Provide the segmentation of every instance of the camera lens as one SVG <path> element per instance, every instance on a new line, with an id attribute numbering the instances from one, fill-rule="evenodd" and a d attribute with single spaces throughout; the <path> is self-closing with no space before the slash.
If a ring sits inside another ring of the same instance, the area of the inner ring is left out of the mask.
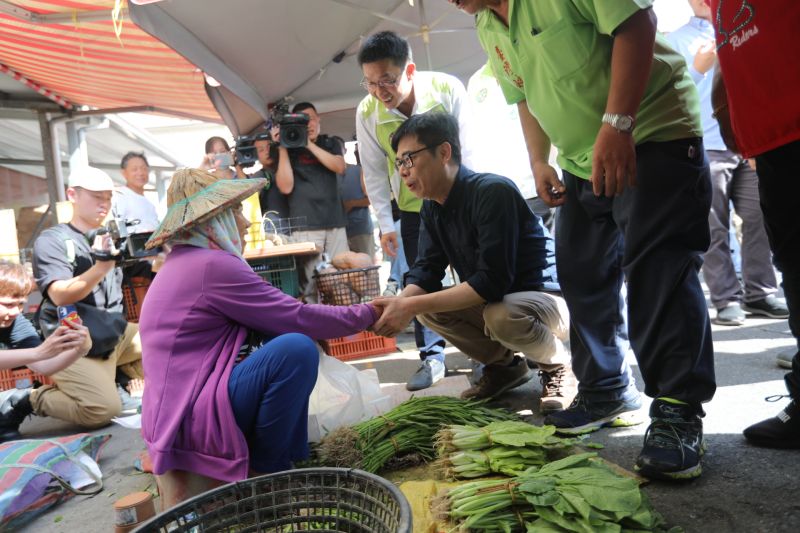
<path id="1" fill-rule="evenodd" d="M 300 132 L 295 128 L 291 128 L 286 131 L 285 136 L 287 141 L 293 143 L 298 141 L 299 140 Z"/>

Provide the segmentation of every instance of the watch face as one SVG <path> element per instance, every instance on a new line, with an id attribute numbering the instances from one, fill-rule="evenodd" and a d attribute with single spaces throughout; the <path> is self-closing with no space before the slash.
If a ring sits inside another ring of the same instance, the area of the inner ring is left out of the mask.
<path id="1" fill-rule="evenodd" d="M 623 131 L 629 131 L 632 127 L 632 119 L 628 116 L 622 115 L 617 117 L 616 124 L 617 128 Z"/>

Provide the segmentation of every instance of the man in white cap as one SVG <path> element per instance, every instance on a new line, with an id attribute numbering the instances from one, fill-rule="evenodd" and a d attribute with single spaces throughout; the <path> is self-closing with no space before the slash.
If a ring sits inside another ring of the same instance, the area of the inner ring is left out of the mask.
<path id="1" fill-rule="evenodd" d="M 15 400 L 13 416 L 19 423 L 29 414 L 58 417 L 89 429 L 106 425 L 126 407 L 130 397 L 114 382 L 117 369 L 132 379 L 144 379 L 141 361 L 141 344 L 137 325 L 125 321 L 123 313 L 122 271 L 117 265 L 111 240 L 108 235 L 96 236 L 91 243 L 86 236 L 90 231 L 99 229 L 109 212 L 114 185 L 108 174 L 96 168 L 84 167 L 70 173 L 67 195 L 73 207 L 73 215 L 69 223 L 57 225 L 44 231 L 34 242 L 33 265 L 34 276 L 43 297 L 39 320 L 45 335 L 59 322 L 55 314 L 56 306 L 74 305 L 91 334 L 93 347 L 86 356 L 51 376 L 55 384 L 40 387 Z"/>

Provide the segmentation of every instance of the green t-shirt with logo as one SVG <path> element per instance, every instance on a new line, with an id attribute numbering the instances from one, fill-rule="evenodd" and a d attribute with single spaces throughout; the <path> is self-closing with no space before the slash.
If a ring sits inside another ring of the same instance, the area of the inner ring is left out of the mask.
<path id="1" fill-rule="evenodd" d="M 652 4 L 654 0 L 547 0 L 521 1 L 509 0 L 509 28 L 489 10 L 484 8 L 476 18 L 478 37 L 487 54 L 508 102 L 513 104 L 526 99 L 528 107 L 552 142 L 559 150 L 558 165 L 571 173 L 587 179 L 591 176 L 592 151 L 606 105 L 610 86 L 613 33 L 630 16 Z M 699 98 L 682 56 L 673 50 L 663 36 L 657 34 L 650 78 L 636 118 L 634 137 L 637 144 L 649 141 L 663 141 L 702 136 Z"/>

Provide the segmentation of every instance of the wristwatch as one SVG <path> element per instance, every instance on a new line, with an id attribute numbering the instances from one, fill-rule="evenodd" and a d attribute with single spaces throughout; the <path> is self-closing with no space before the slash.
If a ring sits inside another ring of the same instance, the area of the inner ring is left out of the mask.
<path id="1" fill-rule="evenodd" d="M 621 133 L 632 133 L 634 128 L 635 121 L 634 117 L 628 115 L 611 113 L 605 113 L 602 118 L 602 122 L 610 125 Z"/>

